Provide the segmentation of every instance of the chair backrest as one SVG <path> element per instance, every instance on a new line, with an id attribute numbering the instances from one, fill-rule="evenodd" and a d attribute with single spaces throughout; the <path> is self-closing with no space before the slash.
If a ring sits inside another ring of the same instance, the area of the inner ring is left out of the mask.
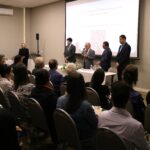
<path id="1" fill-rule="evenodd" d="M 131 102 L 131 100 L 130 100 L 127 102 L 126 109 L 132 116 L 133 117 L 135 117 L 135 114 L 133 106 Z"/>
<path id="2" fill-rule="evenodd" d="M 22 105 L 21 104 L 19 98 L 15 92 L 11 91 L 10 90 L 7 94 L 8 99 L 10 103 L 10 107 L 11 105 L 10 109 L 11 111 L 15 116 L 17 120 L 22 120 L 27 119 L 25 107 Z"/>
<path id="3" fill-rule="evenodd" d="M 119 150 L 127 150 L 124 142 L 119 136 L 110 130 L 106 128 L 99 128 L 97 131 L 95 142 L 97 143 L 95 143 L 96 147 L 96 150 L 112 150 L 110 149 Z"/>
<path id="4" fill-rule="evenodd" d="M 145 110 L 144 123 L 144 127 L 146 131 L 150 132 L 150 104 L 148 105 L 147 106 Z"/>
<path id="5" fill-rule="evenodd" d="M 0 103 L 5 109 L 9 109 L 10 108 L 9 103 L 6 98 L 2 89 L 0 87 Z"/>
<path id="6" fill-rule="evenodd" d="M 87 101 L 92 105 L 96 106 L 100 106 L 100 99 L 98 94 L 94 89 L 90 87 L 86 87 L 86 89 Z"/>
<path id="7" fill-rule="evenodd" d="M 31 123 L 36 127 L 42 130 L 47 133 L 49 133 L 49 130 L 45 115 L 43 110 L 41 106 L 38 101 L 32 98 L 30 98 L 26 100 L 26 105 L 28 109 L 29 114 L 31 118 Z"/>
<path id="8" fill-rule="evenodd" d="M 148 91 L 146 95 L 146 99 L 147 105 L 150 104 L 150 91 Z"/>
<path id="9" fill-rule="evenodd" d="M 81 149 L 79 139 L 78 132 L 76 126 L 74 122 L 68 113 L 61 109 L 56 109 L 54 113 L 54 120 L 57 134 L 59 142 L 65 145 L 65 144 L 72 147 L 77 150 L 80 150 Z"/>

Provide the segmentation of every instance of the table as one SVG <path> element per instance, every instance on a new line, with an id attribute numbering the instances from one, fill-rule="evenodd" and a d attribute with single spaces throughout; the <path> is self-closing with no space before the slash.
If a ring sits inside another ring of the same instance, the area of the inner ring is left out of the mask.
<path id="1" fill-rule="evenodd" d="M 96 71 L 92 69 L 88 69 L 80 68 L 82 69 L 78 69 L 77 72 L 81 73 L 83 75 L 85 82 L 90 82 L 93 74 L 93 73 Z M 101 84 L 105 84 L 105 83 L 107 79 L 107 77 L 111 77 L 111 82 L 110 80 L 111 84 L 113 81 L 113 77 L 117 74 L 113 72 L 105 72 L 105 78 L 103 83 Z M 67 74 L 63 71 L 62 71 L 61 67 L 62 69 L 62 65 L 59 65 L 57 71 L 63 75 L 64 76 Z M 49 70 L 49 66 L 47 65 L 45 65 L 45 69 Z"/>

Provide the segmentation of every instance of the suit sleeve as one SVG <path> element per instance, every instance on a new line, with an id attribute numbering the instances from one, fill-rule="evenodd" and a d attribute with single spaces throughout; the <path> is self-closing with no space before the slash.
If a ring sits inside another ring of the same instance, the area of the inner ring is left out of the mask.
<path id="1" fill-rule="evenodd" d="M 96 51 L 92 50 L 87 57 L 89 59 L 94 59 L 95 57 L 95 52 Z"/>

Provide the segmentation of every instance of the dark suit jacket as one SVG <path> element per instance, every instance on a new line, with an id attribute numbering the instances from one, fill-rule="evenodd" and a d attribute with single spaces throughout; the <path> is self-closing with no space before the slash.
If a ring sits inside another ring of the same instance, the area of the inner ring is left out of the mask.
<path id="1" fill-rule="evenodd" d="M 105 49 L 102 54 L 101 59 L 101 66 L 104 71 L 108 71 L 108 70 L 111 66 L 112 53 L 110 49 L 110 48 L 106 49 Z"/>
<path id="2" fill-rule="evenodd" d="M 125 43 L 122 48 L 120 52 L 121 45 L 119 48 L 119 49 L 116 59 L 119 64 L 118 69 L 117 67 L 118 80 L 121 80 L 122 76 L 122 72 L 125 68 L 130 62 L 130 55 L 131 49 L 130 45 L 129 45 L 126 43 Z"/>
<path id="3" fill-rule="evenodd" d="M 121 51 L 118 51 L 117 58 L 116 56 L 117 61 L 119 64 L 119 66 L 125 68 L 127 64 L 128 65 L 130 62 L 130 56 L 131 48 L 129 44 L 128 43 L 124 43 L 126 44 L 122 47 Z M 120 45 L 119 50 L 121 47 Z"/>
<path id="4" fill-rule="evenodd" d="M 71 44 L 71 46 L 66 46 L 65 49 L 64 53 L 64 57 L 68 57 L 67 61 L 68 60 L 70 62 L 74 62 L 75 64 L 76 60 L 75 54 L 76 48 L 75 46 Z"/>
<path id="5" fill-rule="evenodd" d="M 29 56 L 29 49 L 25 48 L 21 48 L 20 50 L 19 48 L 19 55 L 26 57 L 23 59 L 23 63 L 26 65 L 27 65 Z"/>

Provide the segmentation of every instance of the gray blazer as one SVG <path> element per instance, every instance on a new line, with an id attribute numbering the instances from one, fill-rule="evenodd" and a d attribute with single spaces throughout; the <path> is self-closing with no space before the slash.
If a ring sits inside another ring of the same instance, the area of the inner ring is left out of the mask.
<path id="1" fill-rule="evenodd" d="M 90 66 L 93 65 L 93 61 L 95 57 L 95 51 L 91 49 L 88 50 L 88 52 L 86 52 L 86 49 L 83 49 L 82 56 L 83 54 L 84 59 L 83 57 L 84 60 L 83 68 L 84 67 L 86 69 L 90 69 Z M 86 55 L 87 53 L 87 57 L 84 57 Z"/>

